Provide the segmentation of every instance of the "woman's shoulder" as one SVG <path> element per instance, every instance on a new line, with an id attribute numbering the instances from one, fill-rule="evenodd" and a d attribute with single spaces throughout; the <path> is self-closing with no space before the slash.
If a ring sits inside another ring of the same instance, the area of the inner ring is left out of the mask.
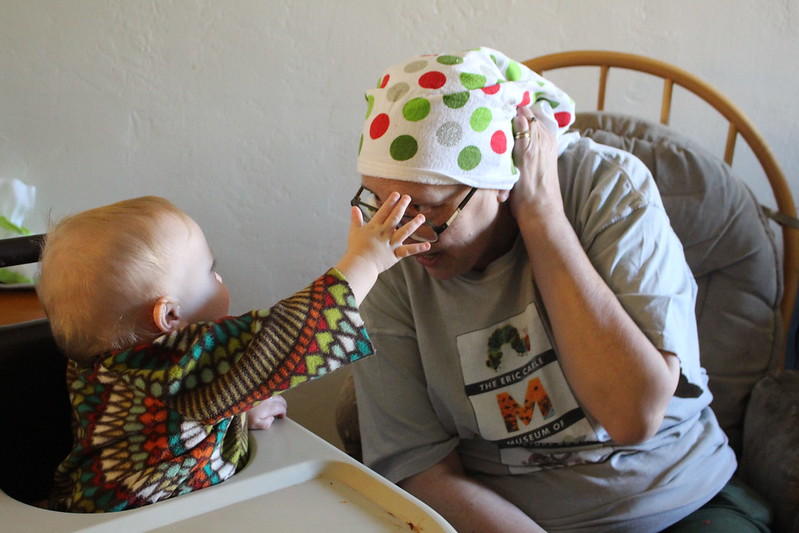
<path id="1" fill-rule="evenodd" d="M 586 223 L 587 218 L 599 216 L 612 220 L 623 218 L 641 208 L 654 207 L 662 209 L 662 200 L 650 171 L 643 162 L 631 153 L 612 147 L 600 144 L 584 136 L 567 149 L 559 158 L 559 176 L 564 204 L 567 214 L 576 227 Z"/>
<path id="2" fill-rule="evenodd" d="M 605 186 L 611 186 L 619 180 L 630 182 L 631 186 L 637 189 L 655 187 L 651 172 L 641 160 L 632 153 L 613 147 L 598 143 L 587 137 L 582 137 L 566 149 L 559 159 L 559 169 L 561 180 L 565 182 L 579 180 L 589 183 L 594 187 Z"/>

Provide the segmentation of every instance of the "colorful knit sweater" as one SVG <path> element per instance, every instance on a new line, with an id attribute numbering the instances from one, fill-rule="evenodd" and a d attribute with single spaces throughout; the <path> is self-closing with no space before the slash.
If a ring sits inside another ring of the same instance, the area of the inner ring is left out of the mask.
<path id="1" fill-rule="evenodd" d="M 51 509 L 75 512 L 115 511 L 141 506 L 219 483 L 240 470 L 248 460 L 248 441 L 245 412 L 263 399 L 374 353 L 348 284 L 337 270 L 332 269 L 302 291 L 282 301 L 269 310 L 260 310 L 210 323 L 195 324 L 163 336 L 149 344 L 98 356 L 90 367 L 69 363 L 67 377 L 73 409 L 74 447 L 56 471 L 54 491 L 48 503 Z"/>

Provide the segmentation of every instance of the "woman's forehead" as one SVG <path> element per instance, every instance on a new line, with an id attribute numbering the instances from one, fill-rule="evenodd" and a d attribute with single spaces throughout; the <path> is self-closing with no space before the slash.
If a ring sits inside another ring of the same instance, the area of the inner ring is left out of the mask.
<path id="1" fill-rule="evenodd" d="M 401 194 L 406 194 L 414 198 L 446 198 L 453 195 L 468 187 L 462 184 L 442 185 L 436 185 L 412 182 L 393 179 L 380 178 L 372 176 L 363 176 L 362 184 L 379 197 L 383 197 L 393 192 L 398 192 Z"/>

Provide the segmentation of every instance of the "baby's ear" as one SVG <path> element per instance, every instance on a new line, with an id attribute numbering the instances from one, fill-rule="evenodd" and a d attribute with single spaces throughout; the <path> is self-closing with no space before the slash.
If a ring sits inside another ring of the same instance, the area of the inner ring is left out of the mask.
<path id="1" fill-rule="evenodd" d="M 161 297 L 156 302 L 153 308 L 153 319 L 156 326 L 160 332 L 165 333 L 177 329 L 180 325 L 181 321 L 180 306 L 175 302 L 166 297 Z"/>

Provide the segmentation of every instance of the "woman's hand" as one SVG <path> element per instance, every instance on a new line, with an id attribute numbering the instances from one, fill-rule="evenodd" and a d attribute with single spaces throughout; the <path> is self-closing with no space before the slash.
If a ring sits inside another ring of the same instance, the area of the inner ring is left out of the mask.
<path id="1" fill-rule="evenodd" d="M 513 126 L 515 141 L 513 152 L 514 161 L 520 173 L 520 177 L 511 192 L 510 199 L 512 213 L 520 224 L 525 220 L 537 220 L 564 212 L 557 172 L 558 147 L 556 134 L 557 126 L 553 120 L 539 111 L 538 117 L 530 107 L 519 107 L 516 116 L 513 120 Z"/>

